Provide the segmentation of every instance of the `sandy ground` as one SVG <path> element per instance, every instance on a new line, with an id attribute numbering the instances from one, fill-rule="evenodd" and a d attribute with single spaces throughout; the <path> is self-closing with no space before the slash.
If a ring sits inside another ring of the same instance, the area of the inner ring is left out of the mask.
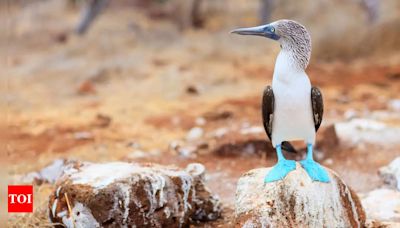
<path id="1" fill-rule="evenodd" d="M 217 19 L 208 23 L 205 29 L 180 31 L 170 22 L 150 20 L 142 15 L 134 15 L 130 9 L 111 9 L 100 18 L 86 36 L 78 37 L 70 33 L 76 21 L 76 12 L 56 6 L 51 13 L 45 5 L 39 5 L 32 14 L 32 9 L 18 10 L 10 8 L 8 26 L 16 26 L 1 37 L 0 56 L 7 62 L 0 70 L 1 84 L 0 89 L 2 109 L 6 110 L 6 119 L 0 123 L 0 139 L 5 142 L 7 155 L 7 170 L 11 184 L 15 181 L 12 177 L 40 169 L 55 159 L 64 158 L 101 162 L 120 160 L 126 161 L 149 162 L 181 166 L 191 162 L 201 162 L 207 166 L 209 187 L 220 196 L 224 206 L 224 218 L 210 226 L 228 226 L 233 211 L 235 184 L 242 173 L 254 168 L 274 165 L 276 158 L 264 133 L 257 131 L 248 135 L 240 134 L 241 129 L 252 127 L 261 127 L 260 105 L 262 89 L 270 83 L 275 56 L 279 51 L 279 46 L 260 38 L 246 38 L 230 35 L 229 31 L 234 25 L 229 27 Z M 307 71 L 313 84 L 321 88 L 325 99 L 325 112 L 322 131 L 332 123 L 346 120 L 350 116 L 369 117 L 377 113 L 386 113 L 385 122 L 392 126 L 400 126 L 399 111 L 392 108 L 389 102 L 400 98 L 400 56 L 395 54 L 388 56 L 371 56 L 344 62 L 339 60 L 323 61 L 314 58 Z M 374 145 L 354 146 L 341 144 L 323 147 L 321 163 L 338 172 L 345 181 L 360 194 L 376 188 L 382 184 L 376 170 L 400 155 L 400 145 Z M 10 217 L 11 226 L 19 227 L 23 225 L 43 226 L 47 223 L 45 209 L 48 194 L 53 189 L 50 184 L 35 186 L 35 214 Z M 171 142 L 181 140 L 184 145 L 200 145 L 201 150 L 189 155 L 183 155 L 170 148 Z M 204 130 L 203 136 L 193 141 L 184 140 L 189 130 L 197 126 Z M 256 20 L 242 15 L 236 21 L 243 20 L 254 24 Z M 219 138 L 214 136 L 217 130 L 224 129 L 228 132 Z M 144 157 L 137 150 L 144 152 Z"/>

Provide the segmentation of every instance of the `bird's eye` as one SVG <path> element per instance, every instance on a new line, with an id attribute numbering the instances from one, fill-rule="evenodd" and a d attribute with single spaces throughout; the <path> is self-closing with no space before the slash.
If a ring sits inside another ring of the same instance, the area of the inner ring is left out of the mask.
<path id="1" fill-rule="evenodd" d="M 272 31 L 270 32 L 275 32 L 275 28 L 273 27 L 272 26 L 270 30 Z"/>

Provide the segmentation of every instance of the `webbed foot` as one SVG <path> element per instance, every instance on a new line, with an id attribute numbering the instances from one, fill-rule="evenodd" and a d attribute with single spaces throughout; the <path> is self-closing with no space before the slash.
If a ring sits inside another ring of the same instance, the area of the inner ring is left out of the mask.
<path id="1" fill-rule="evenodd" d="M 278 162 L 266 176 L 264 180 L 264 183 L 275 182 L 273 181 L 283 180 L 289 172 L 290 172 L 296 169 L 296 165 L 295 161 L 291 160 L 281 159 L 283 160 L 279 160 Z"/>
<path id="2" fill-rule="evenodd" d="M 308 147 L 307 158 L 304 160 L 299 162 L 305 170 L 313 181 L 317 181 L 327 183 L 331 182 L 328 174 L 326 170 L 318 163 L 313 160 L 312 151 L 312 145 L 308 143 Z"/>
<path id="3" fill-rule="evenodd" d="M 276 148 L 278 161 L 277 163 L 272 169 L 265 177 L 264 179 L 264 183 L 268 183 L 284 179 L 289 172 L 295 170 L 296 168 L 296 162 L 292 160 L 286 160 L 282 153 L 281 146 L 280 144 L 276 146 Z"/>

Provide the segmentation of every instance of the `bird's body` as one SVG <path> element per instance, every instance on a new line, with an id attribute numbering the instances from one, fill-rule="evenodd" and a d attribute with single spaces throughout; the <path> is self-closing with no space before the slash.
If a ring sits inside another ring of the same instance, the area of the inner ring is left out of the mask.
<path id="1" fill-rule="evenodd" d="M 272 145 L 275 146 L 280 144 L 284 141 L 303 140 L 307 143 L 311 143 L 314 144 L 315 138 L 315 129 L 312 116 L 313 116 L 311 104 L 311 84 L 307 75 L 304 70 L 298 69 L 290 62 L 290 53 L 285 53 L 285 51 L 281 51 L 276 61 L 272 84 L 272 88 L 274 92 L 275 104 L 272 133 Z"/>
<path id="2" fill-rule="evenodd" d="M 313 148 L 316 132 L 321 124 L 323 112 L 323 102 L 322 95 L 319 89 L 311 86 L 310 80 L 305 72 L 309 62 L 311 54 L 311 38 L 305 27 L 297 22 L 289 20 L 280 20 L 269 24 L 250 28 L 237 29 L 232 32 L 243 35 L 254 35 L 266 37 L 280 42 L 281 50 L 276 60 L 272 83 L 272 87 L 268 86 L 265 88 L 262 101 L 262 112 L 263 124 L 266 132 L 277 152 L 278 162 L 268 174 L 265 178 L 265 183 L 281 180 L 291 171 L 297 168 L 295 161 L 285 159 L 281 150 L 288 145 L 287 141 L 298 140 L 303 140 L 307 145 L 307 154 L 306 158 L 300 162 L 313 181 L 327 182 L 331 181 L 326 171 L 318 163 L 313 160 Z"/>

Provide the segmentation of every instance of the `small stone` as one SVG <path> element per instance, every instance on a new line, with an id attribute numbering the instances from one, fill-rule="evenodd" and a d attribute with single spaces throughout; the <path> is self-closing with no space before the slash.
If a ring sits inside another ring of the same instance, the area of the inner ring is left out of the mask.
<path id="1" fill-rule="evenodd" d="M 179 155 L 179 156 L 187 158 L 193 158 L 197 157 L 197 147 L 193 146 L 184 146 L 186 147 L 181 147 L 177 150 Z"/>
<path id="2" fill-rule="evenodd" d="M 197 95 L 199 94 L 199 89 L 195 86 L 191 85 L 187 87 L 186 90 L 186 91 L 188 94 Z"/>
<path id="3" fill-rule="evenodd" d="M 204 130 L 202 128 L 198 127 L 195 127 L 191 129 L 188 133 L 186 137 L 187 140 L 190 141 L 196 140 L 202 137 L 204 133 Z"/>
<path id="4" fill-rule="evenodd" d="M 389 101 L 388 105 L 390 109 L 392 109 L 394 111 L 400 111 L 400 99 L 396 99 Z"/>
<path id="5" fill-rule="evenodd" d="M 264 133 L 264 128 L 262 127 L 254 126 L 250 126 L 252 127 L 247 127 L 240 130 L 240 133 L 245 135 L 250 134 L 260 134 Z"/>
<path id="6" fill-rule="evenodd" d="M 333 159 L 329 158 L 325 160 L 324 159 L 324 164 L 329 165 L 333 165 L 334 162 Z"/>
<path id="7" fill-rule="evenodd" d="M 97 127 L 104 128 L 108 127 L 111 123 L 112 120 L 111 117 L 103 114 L 97 114 L 97 115 L 93 123 L 93 126 Z"/>
<path id="8" fill-rule="evenodd" d="M 143 158 L 149 156 L 149 153 L 147 153 L 144 151 L 137 149 L 131 152 L 127 155 L 127 158 L 132 159 Z"/>
<path id="9" fill-rule="evenodd" d="M 78 140 L 86 140 L 93 139 L 93 134 L 89 132 L 83 131 L 82 132 L 78 132 L 74 133 L 74 138 Z"/>
<path id="10" fill-rule="evenodd" d="M 199 148 L 198 146 L 189 145 L 183 145 L 185 144 L 181 141 L 172 141 L 169 145 L 169 149 L 173 151 L 179 155 L 180 156 L 186 158 L 196 158 L 197 156 L 197 152 Z"/>
<path id="11" fill-rule="evenodd" d="M 77 90 L 78 94 L 84 95 L 89 94 L 94 94 L 96 93 L 96 89 L 94 84 L 92 84 L 94 83 L 88 80 L 85 80 L 87 81 L 83 81 L 78 87 Z"/>
<path id="12" fill-rule="evenodd" d="M 229 130 L 226 128 L 219 128 L 216 130 L 215 131 L 213 135 L 215 136 L 213 137 L 220 138 L 227 134 Z"/>
<path id="13" fill-rule="evenodd" d="M 134 149 L 140 149 L 141 147 L 140 143 L 132 141 L 133 142 L 128 142 L 126 146 Z"/>
<path id="14" fill-rule="evenodd" d="M 179 150 L 177 149 L 183 146 L 183 142 L 178 140 L 173 140 L 175 141 L 171 141 L 169 145 L 169 148 L 176 151 Z"/>
<path id="15" fill-rule="evenodd" d="M 206 124 L 206 119 L 202 117 L 199 117 L 195 119 L 195 121 L 196 125 L 201 126 L 202 126 Z"/>
<path id="16" fill-rule="evenodd" d="M 37 172 L 33 172 L 29 173 L 23 177 L 22 176 L 21 182 L 26 183 L 31 183 L 33 182 L 37 184 L 47 183 L 54 184 L 57 180 L 60 177 L 64 174 L 64 170 L 70 168 L 70 166 L 74 164 L 76 162 L 72 160 L 59 159 L 55 159 L 52 163 L 45 167 L 41 170 Z"/>
<path id="17" fill-rule="evenodd" d="M 380 221 L 389 221 L 400 222 L 400 192 L 391 189 L 387 189 L 381 188 L 383 189 L 377 189 L 370 192 L 362 199 L 362 203 L 366 211 L 367 217 L 370 219 L 374 219 Z"/>
<path id="18" fill-rule="evenodd" d="M 383 180 L 385 184 L 387 184 L 392 187 L 395 188 L 400 191 L 400 157 L 398 157 L 392 161 L 388 166 L 383 167 L 378 170 L 378 173 Z"/>
<path id="19" fill-rule="evenodd" d="M 236 222 L 237 227 L 363 227 L 365 223 L 365 213 L 356 194 L 332 171 L 327 168 L 331 181 L 330 183 L 315 182 L 311 180 L 306 172 L 298 163 L 297 168 L 286 176 L 284 180 L 264 184 L 264 178 L 272 168 L 262 168 L 252 170 L 246 173 L 239 179 L 236 192 L 235 210 Z"/>

